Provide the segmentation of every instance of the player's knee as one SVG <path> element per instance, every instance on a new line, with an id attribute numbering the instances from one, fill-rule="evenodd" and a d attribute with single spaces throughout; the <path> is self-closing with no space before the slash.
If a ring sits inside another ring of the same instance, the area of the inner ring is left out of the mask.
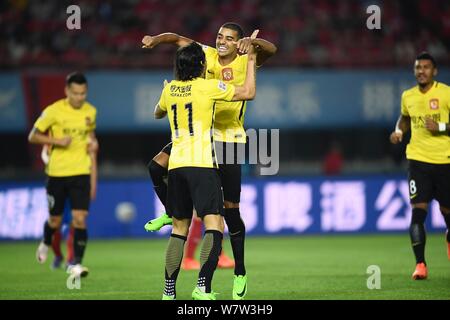
<path id="1" fill-rule="evenodd" d="M 78 220 L 74 219 L 73 221 L 73 225 L 75 229 L 86 229 L 86 224 L 84 220 L 80 219 Z"/>
<path id="2" fill-rule="evenodd" d="M 187 219 L 179 220 L 175 218 L 173 218 L 173 220 L 172 233 L 177 234 L 183 236 L 187 236 L 189 232 L 190 220 Z"/>
<path id="3" fill-rule="evenodd" d="M 412 213 L 412 217 L 411 224 L 424 224 L 426 219 L 427 213 L 427 212 L 425 209 L 421 208 L 413 208 Z"/>
<path id="4" fill-rule="evenodd" d="M 74 228 L 81 229 L 85 229 L 86 227 L 86 219 L 87 213 L 82 212 L 78 212 L 73 214 L 72 223 L 74 227 Z"/>
<path id="5" fill-rule="evenodd" d="M 217 230 L 223 233 L 224 229 L 224 224 L 222 216 L 218 214 L 207 214 L 203 217 L 203 221 L 205 228 L 205 230 Z"/>
<path id="6" fill-rule="evenodd" d="M 48 220 L 48 222 L 49 226 L 53 229 L 59 229 L 61 227 L 62 219 L 61 217 L 57 216 L 50 216 Z"/>

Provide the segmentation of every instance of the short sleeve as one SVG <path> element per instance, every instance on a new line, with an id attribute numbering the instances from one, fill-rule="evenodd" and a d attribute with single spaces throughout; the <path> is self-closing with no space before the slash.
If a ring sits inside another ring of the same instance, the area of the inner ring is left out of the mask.
<path id="1" fill-rule="evenodd" d="M 401 114 L 405 116 L 409 116 L 408 110 L 406 105 L 405 92 L 403 92 L 401 99 Z"/>
<path id="2" fill-rule="evenodd" d="M 34 124 L 35 128 L 42 132 L 46 132 L 56 121 L 54 114 L 51 109 L 47 108 L 46 107 L 39 118 L 38 118 Z"/>
<path id="3" fill-rule="evenodd" d="M 92 115 L 92 118 L 91 123 L 90 130 L 92 130 L 92 131 L 96 129 L 96 124 L 97 112 L 95 108 Z"/>
<path id="4" fill-rule="evenodd" d="M 162 111 L 167 111 L 167 107 L 166 105 L 164 95 L 165 97 L 165 91 L 163 88 L 163 92 L 162 90 L 161 96 L 158 103 L 159 107 Z M 167 86 L 170 85 L 169 83 Z"/>
<path id="5" fill-rule="evenodd" d="M 231 101 L 235 93 L 235 86 L 231 84 L 227 84 L 222 81 L 215 79 L 210 79 L 212 80 L 207 80 L 208 84 L 207 88 L 208 90 L 208 95 L 214 100 L 220 100 Z"/>

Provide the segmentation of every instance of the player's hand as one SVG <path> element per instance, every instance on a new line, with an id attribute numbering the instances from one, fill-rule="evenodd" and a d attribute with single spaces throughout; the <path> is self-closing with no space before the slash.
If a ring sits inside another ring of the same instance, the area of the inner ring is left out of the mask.
<path id="1" fill-rule="evenodd" d="M 439 132 L 439 124 L 436 122 L 431 118 L 430 117 L 426 117 L 425 120 L 425 128 L 429 130 L 429 131 L 433 133 L 435 132 Z"/>
<path id="2" fill-rule="evenodd" d="M 70 136 L 66 136 L 66 137 L 60 139 L 56 139 L 55 144 L 57 146 L 65 148 L 65 147 L 69 146 L 71 142 L 71 138 Z"/>
<path id="3" fill-rule="evenodd" d="M 147 35 L 143 37 L 142 42 L 142 48 L 149 49 L 154 48 L 157 44 L 154 37 Z"/>
<path id="4" fill-rule="evenodd" d="M 400 131 L 395 131 L 391 133 L 390 138 L 390 142 L 393 144 L 397 144 L 401 142 L 403 137 L 403 133 Z"/>
<path id="5" fill-rule="evenodd" d="M 234 43 L 237 45 L 237 49 L 239 54 L 247 54 L 249 51 L 253 43 L 253 40 L 256 39 L 257 35 L 259 32 L 259 31 L 257 28 L 252 34 L 250 37 L 245 37 L 241 39 Z"/>

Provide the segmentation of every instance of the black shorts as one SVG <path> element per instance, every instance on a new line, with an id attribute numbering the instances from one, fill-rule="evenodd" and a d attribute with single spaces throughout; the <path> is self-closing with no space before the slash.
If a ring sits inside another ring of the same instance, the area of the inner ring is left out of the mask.
<path id="1" fill-rule="evenodd" d="M 170 156 L 172 147 L 172 142 L 168 143 L 161 151 L 161 152 L 165 153 Z"/>
<path id="2" fill-rule="evenodd" d="M 59 216 L 63 214 L 66 200 L 69 197 L 71 209 L 80 210 L 88 210 L 90 203 L 90 175 L 77 175 L 79 176 L 59 177 L 48 177 L 46 185 L 48 204 L 51 217 L 52 216 Z"/>
<path id="3" fill-rule="evenodd" d="M 413 160 L 409 160 L 408 181 L 409 187 L 410 201 L 412 204 L 421 203 L 429 203 L 432 199 L 436 199 L 442 207 L 450 208 L 450 164 L 432 164 Z"/>
<path id="4" fill-rule="evenodd" d="M 215 145 L 216 154 L 219 165 L 219 172 L 223 189 L 224 200 L 234 203 L 239 203 L 240 199 L 242 174 L 242 169 L 241 167 L 244 162 L 245 156 L 245 143 L 234 143 L 216 142 Z M 231 155 L 230 154 L 230 150 L 234 150 Z M 227 160 L 227 154 L 231 156 Z"/>
<path id="5" fill-rule="evenodd" d="M 178 219 L 191 219 L 193 214 L 193 208 L 195 208 L 198 216 L 201 218 L 208 214 L 219 214 L 223 215 L 223 199 L 219 175 L 216 169 L 208 168 L 185 167 L 169 170 L 168 178 L 167 211 L 169 216 L 172 216 Z"/>

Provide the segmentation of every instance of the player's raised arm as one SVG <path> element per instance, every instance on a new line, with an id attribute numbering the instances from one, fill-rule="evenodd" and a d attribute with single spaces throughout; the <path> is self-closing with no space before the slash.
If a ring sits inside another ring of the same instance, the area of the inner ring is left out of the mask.
<path id="1" fill-rule="evenodd" d="M 239 52 L 243 54 L 247 53 L 252 45 L 255 47 L 257 59 L 256 60 L 256 64 L 259 68 L 265 61 L 277 52 L 277 47 L 272 43 L 264 39 L 258 38 L 257 37 L 259 30 L 255 30 L 250 37 L 245 37 L 237 41 L 237 48 Z"/>
<path id="2" fill-rule="evenodd" d="M 160 44 L 173 44 L 179 47 L 185 46 L 193 42 L 194 40 L 184 37 L 174 33 L 163 33 L 158 35 L 154 36 L 147 35 L 143 37 L 142 42 L 142 48 L 151 49 Z"/>
<path id="3" fill-rule="evenodd" d="M 243 86 L 236 86 L 234 95 L 232 99 L 234 101 L 247 100 L 251 100 L 255 98 L 256 92 L 256 53 L 254 47 L 252 46 L 249 52 L 246 77 Z"/>

